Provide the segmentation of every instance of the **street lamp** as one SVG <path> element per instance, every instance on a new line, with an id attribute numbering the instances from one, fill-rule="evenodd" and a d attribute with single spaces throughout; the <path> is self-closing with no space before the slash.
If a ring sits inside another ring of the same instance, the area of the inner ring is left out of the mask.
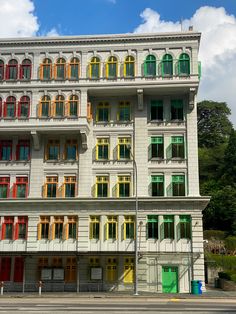
<path id="1" fill-rule="evenodd" d="M 133 155 L 131 151 L 131 145 L 126 145 L 126 146 L 129 151 L 131 157 L 132 157 L 134 172 L 135 170 L 135 244 L 135 272 L 134 291 L 134 295 L 138 295 L 138 201 L 137 186 L 138 188 L 137 179 L 137 165 Z"/>

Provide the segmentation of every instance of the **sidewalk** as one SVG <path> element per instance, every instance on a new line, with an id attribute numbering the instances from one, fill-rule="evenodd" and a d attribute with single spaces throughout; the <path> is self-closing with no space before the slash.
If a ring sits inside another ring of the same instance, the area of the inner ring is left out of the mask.
<path id="1" fill-rule="evenodd" d="M 37 293 L 34 292 L 30 293 L 22 293 L 16 292 L 6 293 L 2 296 L 0 296 L 0 299 L 7 298 L 67 298 L 92 298 L 96 299 L 96 298 L 100 299 L 109 298 L 115 299 L 124 298 L 143 298 L 148 299 L 146 298 L 169 299 L 226 299 L 228 298 L 236 300 L 236 291 L 225 291 L 211 287 L 207 286 L 206 289 L 208 290 L 201 295 L 194 295 L 185 293 L 175 294 L 152 293 L 150 292 L 139 292 L 139 296 L 135 296 L 130 292 L 123 292 L 125 291 L 119 292 L 85 292 L 74 293 L 66 292 L 42 292 L 41 296 Z"/>

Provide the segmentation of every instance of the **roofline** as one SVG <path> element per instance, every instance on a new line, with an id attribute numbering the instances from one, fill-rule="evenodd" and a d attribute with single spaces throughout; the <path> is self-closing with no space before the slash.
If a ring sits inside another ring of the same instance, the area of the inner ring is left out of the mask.
<path id="1" fill-rule="evenodd" d="M 194 38 L 200 41 L 201 34 L 200 32 L 186 31 L 184 32 L 174 32 L 152 33 L 145 33 L 139 34 L 135 33 L 119 34 L 86 35 L 72 36 L 67 36 L 45 37 L 39 37 L 5 38 L 0 38 L 0 45 L 15 44 L 13 45 L 32 44 L 38 44 L 42 43 L 46 44 L 74 43 L 80 43 L 84 44 L 94 42 L 99 43 L 108 42 L 123 42 L 138 41 L 165 40 L 177 38 L 180 39 L 190 39 Z"/>

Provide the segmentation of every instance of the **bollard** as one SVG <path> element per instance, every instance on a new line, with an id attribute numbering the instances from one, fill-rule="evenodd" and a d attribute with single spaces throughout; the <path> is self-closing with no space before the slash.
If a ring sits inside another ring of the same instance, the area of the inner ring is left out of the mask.
<path id="1" fill-rule="evenodd" d="M 39 289 L 39 294 L 41 297 L 42 287 L 42 281 L 39 281 L 38 285 Z"/>
<path id="2" fill-rule="evenodd" d="M 4 289 L 4 283 L 2 280 L 0 283 L 0 287 L 1 293 L 0 291 L 1 295 L 3 295 Z"/>

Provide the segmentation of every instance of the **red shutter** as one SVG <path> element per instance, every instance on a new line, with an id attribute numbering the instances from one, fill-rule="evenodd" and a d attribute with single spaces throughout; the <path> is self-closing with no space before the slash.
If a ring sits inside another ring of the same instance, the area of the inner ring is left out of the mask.
<path id="1" fill-rule="evenodd" d="M 16 65 L 16 79 L 18 79 L 19 67 L 20 66 Z"/>
<path id="2" fill-rule="evenodd" d="M 26 199 L 28 196 L 28 183 L 26 183 L 25 197 Z"/>
<path id="3" fill-rule="evenodd" d="M 21 116 L 20 112 L 21 114 L 21 103 L 19 100 L 18 105 L 17 112 L 17 116 L 20 117 Z"/>
<path id="4" fill-rule="evenodd" d="M 30 78 L 31 80 L 32 72 L 32 64 L 30 64 Z"/>
<path id="5" fill-rule="evenodd" d="M 16 194 L 17 190 L 17 186 L 15 182 L 13 185 L 13 189 L 12 196 L 14 198 L 16 198 L 17 194 L 16 196 L 17 192 Z"/>
<path id="6" fill-rule="evenodd" d="M 24 263 L 24 258 L 22 257 L 15 257 L 14 270 L 14 282 L 23 282 Z"/>
<path id="7" fill-rule="evenodd" d="M 4 222 L 2 225 L 2 234 L 1 239 L 4 240 L 5 239 L 6 225 Z"/>
<path id="8" fill-rule="evenodd" d="M 16 117 L 16 101 L 14 101 L 14 117 Z"/>
<path id="9" fill-rule="evenodd" d="M 11 257 L 2 257 L 1 259 L 0 276 L 0 280 L 3 281 L 10 281 L 11 273 Z"/>
<path id="10" fill-rule="evenodd" d="M 9 79 L 9 67 L 7 64 L 6 67 L 5 78 L 6 80 Z"/>
<path id="11" fill-rule="evenodd" d="M 8 103 L 4 102 L 3 116 L 4 117 L 6 117 L 7 113 L 7 104 Z"/>
<path id="12" fill-rule="evenodd" d="M 14 235 L 13 239 L 15 240 L 18 239 L 19 225 L 18 221 L 15 225 Z"/>
<path id="13" fill-rule="evenodd" d="M 2 116 L 2 101 L 0 101 L 0 119 Z"/>

